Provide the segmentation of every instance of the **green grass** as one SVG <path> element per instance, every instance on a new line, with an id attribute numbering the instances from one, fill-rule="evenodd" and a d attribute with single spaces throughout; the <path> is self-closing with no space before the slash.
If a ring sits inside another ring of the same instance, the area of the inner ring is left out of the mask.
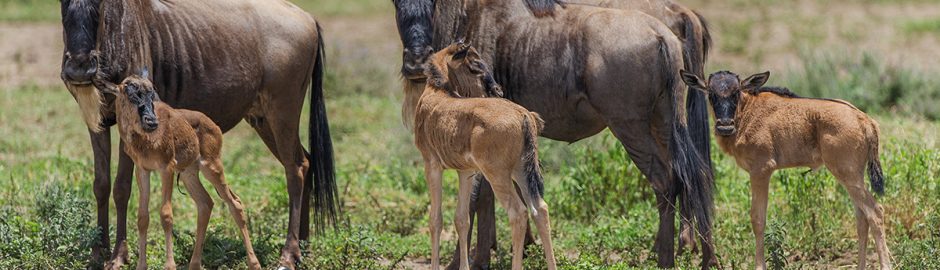
<path id="1" fill-rule="evenodd" d="M 910 21 L 902 24 L 902 29 L 911 34 L 940 34 L 940 18 L 934 18 L 930 19 L 927 19 Z"/>
<path id="2" fill-rule="evenodd" d="M 428 197 L 419 156 L 399 116 L 401 91 L 396 72 L 401 54 L 381 51 L 374 46 L 340 43 L 339 32 L 330 32 L 325 90 L 337 160 L 337 172 L 344 205 L 341 230 L 324 232 L 303 245 L 307 269 L 402 269 L 427 260 L 430 253 L 427 225 Z M 86 264 L 90 240 L 98 233 L 93 229 L 92 161 L 87 132 L 77 116 L 78 108 L 64 88 L 29 86 L 0 89 L 0 269 L 74 269 Z M 875 116 L 882 128 L 882 160 L 887 178 L 887 193 L 878 200 L 884 206 L 889 243 L 897 269 L 936 269 L 940 243 L 940 159 L 938 81 L 922 72 L 884 63 L 874 55 L 853 56 L 807 53 L 802 56 L 803 67 L 774 72 L 773 80 L 804 95 L 847 99 Z M 539 140 L 547 188 L 546 198 L 552 209 L 555 249 L 563 269 L 644 269 L 656 267 L 656 256 L 651 250 L 658 219 L 650 185 L 635 168 L 618 142 L 606 132 L 575 144 Z M 849 198 L 827 171 L 805 174 L 803 168 L 777 172 L 772 181 L 767 235 L 769 264 L 789 269 L 846 267 L 854 264 L 856 243 L 853 211 Z M 225 135 L 224 162 L 229 182 L 246 203 L 254 247 L 265 267 L 276 262 L 286 226 L 287 193 L 282 168 L 248 126 L 241 125 Z M 754 244 L 748 214 L 750 206 L 748 178 L 726 154 L 714 151 L 717 178 L 715 238 L 722 267 L 752 269 Z M 244 268 L 244 250 L 226 210 L 217 202 L 211 221 L 203 265 L 208 269 Z M 390 1 L 310 0 L 294 1 L 317 16 L 363 16 L 389 11 Z M 187 264 L 193 241 L 196 208 L 184 194 L 174 193 L 176 263 Z M 0 21 L 58 21 L 57 1 L 0 1 Z M 753 39 L 749 30 L 757 21 L 717 22 L 722 50 L 745 53 L 743 45 Z M 156 213 L 151 213 L 148 256 L 151 268 L 162 267 L 163 237 Z M 503 211 L 497 209 L 500 243 L 493 261 L 493 269 L 506 269 L 510 263 L 507 220 Z M 456 200 L 455 173 L 447 173 L 444 185 L 445 230 L 453 232 L 452 219 Z M 131 268 L 136 260 L 136 184 L 128 211 Z M 539 269 L 543 264 L 538 247 L 529 247 L 528 269 Z M 681 268 L 694 268 L 699 258 L 687 254 L 677 259 Z M 443 261 L 449 261 L 455 242 L 449 237 L 443 243 Z M 151 209 L 157 209 L 158 199 L 151 200 Z M 874 263 L 873 247 L 868 262 Z M 114 238 L 114 224 L 108 233 Z M 152 192 L 159 191 L 157 180 Z"/>
<path id="3" fill-rule="evenodd" d="M 428 258 L 427 195 L 418 156 L 398 116 L 400 91 L 393 70 L 344 68 L 339 62 L 358 68 L 372 61 L 396 61 L 394 56 L 374 60 L 333 49 L 326 81 L 328 104 L 336 148 L 340 186 L 345 203 L 342 230 L 326 232 L 305 245 L 305 265 L 313 269 L 371 269 L 402 268 Z M 75 116 L 78 108 L 63 88 L 24 87 L 0 90 L 0 126 L 0 221 L 0 237 L 18 236 L 0 242 L 0 267 L 27 268 L 68 268 L 85 264 L 93 224 L 92 165 L 85 129 Z M 545 170 L 548 200 L 553 212 L 554 241 L 563 269 L 634 268 L 656 267 L 651 247 L 658 219 L 650 187 L 609 132 L 571 145 L 542 139 L 539 144 Z M 936 253 L 940 243 L 940 152 L 922 138 L 940 131 L 939 123 L 905 118 L 888 110 L 876 110 L 883 129 L 882 158 L 887 178 L 887 194 L 879 199 L 886 212 L 889 241 L 898 268 L 938 268 L 930 255 Z M 767 252 L 772 264 L 789 268 L 828 268 L 854 264 L 855 234 L 852 206 L 845 192 L 826 171 L 805 174 L 803 169 L 783 170 L 772 179 Z M 264 266 L 276 262 L 287 218 L 285 211 L 287 201 L 282 169 L 248 127 L 240 126 L 225 136 L 225 163 L 229 180 L 248 207 L 254 244 Z M 717 183 L 715 236 L 721 261 L 724 267 L 750 268 L 752 263 L 753 238 L 747 213 L 750 204 L 747 177 L 728 156 L 715 151 Z M 208 268 L 243 268 L 244 254 L 234 226 L 223 207 L 216 207 L 211 223 L 204 265 Z M 186 264 L 193 239 L 194 205 L 178 192 L 174 205 L 176 216 L 176 262 Z M 509 235 L 504 212 L 498 210 L 500 247 L 494 258 L 494 267 L 509 267 Z M 150 266 L 162 266 L 162 234 L 156 216 L 152 216 L 148 254 Z M 454 173 L 447 173 L 445 184 L 445 228 L 450 231 L 456 192 Z M 686 254 L 678 259 L 682 268 L 694 267 L 698 257 Z M 534 246 L 526 265 L 541 266 L 540 252 Z M 137 242 L 134 211 L 130 211 L 130 246 Z M 454 240 L 445 240 L 443 251 L 445 262 L 451 255 Z M 826 80 L 804 79 L 808 88 Z M 800 72 L 792 72 L 791 83 L 799 80 Z M 26 106 L 22 104 L 61 104 L 56 106 Z M 131 210 L 137 207 L 135 194 L 131 199 Z M 132 262 L 137 252 L 131 251 Z"/>

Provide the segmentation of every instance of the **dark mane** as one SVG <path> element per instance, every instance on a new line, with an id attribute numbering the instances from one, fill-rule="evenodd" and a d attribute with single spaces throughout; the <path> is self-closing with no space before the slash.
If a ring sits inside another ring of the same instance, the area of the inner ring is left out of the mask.
<path id="1" fill-rule="evenodd" d="M 553 16 L 554 12 L 555 5 L 559 5 L 563 6 L 565 4 L 559 0 L 524 0 L 525 4 L 529 9 L 536 17 Z"/>
<path id="2" fill-rule="evenodd" d="M 760 87 L 756 92 L 757 94 L 765 92 L 767 92 L 775 94 L 779 96 L 790 98 L 802 98 L 802 97 L 793 92 L 789 89 L 785 87 Z"/>

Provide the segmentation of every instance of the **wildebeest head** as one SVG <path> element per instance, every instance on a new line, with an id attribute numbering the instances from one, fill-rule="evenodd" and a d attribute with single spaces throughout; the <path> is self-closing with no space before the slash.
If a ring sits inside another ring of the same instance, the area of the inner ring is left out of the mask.
<path id="1" fill-rule="evenodd" d="M 95 54 L 96 38 L 98 26 L 100 0 L 60 0 L 62 20 L 64 32 L 65 49 L 62 66 L 61 77 L 65 83 L 72 85 L 89 85 L 98 68 L 98 60 Z"/>
<path id="2" fill-rule="evenodd" d="M 159 125 L 159 121 L 155 113 L 154 106 L 154 102 L 160 101 L 152 83 L 148 78 L 147 70 L 145 69 L 139 74 L 131 75 L 124 79 L 120 86 L 118 95 L 126 99 L 137 108 L 137 112 L 140 121 L 141 127 L 144 131 L 149 132 L 156 130 Z"/>
<path id="3" fill-rule="evenodd" d="M 424 73 L 425 69 L 424 65 L 431 54 L 433 50 L 431 46 L 433 34 L 432 23 L 432 18 L 434 7 L 434 0 L 393 0 L 396 11 L 396 21 L 400 37 L 404 48 L 403 53 L 403 64 L 401 70 L 402 76 L 407 79 L 416 81 L 425 79 Z"/>
<path id="4" fill-rule="evenodd" d="M 492 72 L 475 49 L 467 43 L 459 41 L 432 55 L 428 63 L 428 83 L 436 87 L 449 90 L 453 96 L 484 97 L 501 97 L 503 93 L 501 88 L 494 78 Z"/>
<path id="5" fill-rule="evenodd" d="M 707 81 L 702 81 L 698 76 L 683 70 L 681 74 L 684 82 L 692 88 L 706 93 L 712 106 L 716 121 L 716 134 L 723 136 L 728 136 L 732 135 L 736 132 L 735 117 L 738 103 L 742 96 L 742 92 L 753 94 L 757 92 L 759 88 L 766 83 L 770 75 L 769 71 L 763 73 L 755 74 L 741 81 L 737 74 L 727 71 L 722 71 L 716 72 L 710 75 Z"/>

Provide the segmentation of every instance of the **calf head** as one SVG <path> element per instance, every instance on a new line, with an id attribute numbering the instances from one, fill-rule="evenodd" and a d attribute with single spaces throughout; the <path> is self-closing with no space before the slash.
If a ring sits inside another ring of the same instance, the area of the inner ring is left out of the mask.
<path id="1" fill-rule="evenodd" d="M 95 83 L 98 88 L 107 93 L 115 94 L 118 103 L 126 104 L 134 107 L 142 130 L 146 132 L 151 132 L 155 130 L 159 127 L 159 121 L 155 113 L 154 102 L 159 101 L 159 98 L 152 83 L 149 78 L 148 70 L 146 68 L 137 74 L 130 75 L 124 79 L 120 85 L 116 85 L 108 83 L 104 80 L 96 80 Z M 130 113 L 128 112 L 118 112 L 121 113 Z"/>
<path id="2" fill-rule="evenodd" d="M 489 67 L 481 58 L 478 52 L 467 43 L 460 41 L 445 48 L 430 57 L 427 70 L 428 83 L 435 87 L 448 90 L 453 96 L 476 97 L 502 97 L 503 93 L 501 87 L 495 80 Z"/>
<path id="3" fill-rule="evenodd" d="M 727 71 L 722 71 L 716 72 L 710 75 L 706 82 L 697 76 L 682 69 L 680 72 L 683 80 L 690 88 L 703 91 L 708 97 L 716 119 L 715 132 L 721 136 L 729 136 L 735 134 L 736 130 L 735 116 L 736 116 L 738 104 L 743 97 L 742 92 L 749 94 L 756 94 L 759 88 L 766 83 L 770 75 L 769 71 L 762 73 L 752 75 L 744 80 L 740 80 L 737 74 Z"/>

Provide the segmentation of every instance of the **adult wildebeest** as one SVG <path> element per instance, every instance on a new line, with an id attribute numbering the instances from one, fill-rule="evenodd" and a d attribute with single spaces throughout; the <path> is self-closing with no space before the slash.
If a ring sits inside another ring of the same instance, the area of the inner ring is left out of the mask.
<path id="1" fill-rule="evenodd" d="M 211 198 L 199 179 L 200 171 L 214 187 L 229 209 L 242 237 L 248 259 L 246 266 L 250 269 L 260 270 L 261 266 L 254 252 L 247 227 L 247 218 L 244 213 L 244 206 L 226 182 L 221 157 L 223 135 L 220 128 L 210 119 L 200 112 L 182 109 L 175 109 L 160 101 L 145 69 L 142 74 L 129 76 L 119 85 L 95 78 L 96 87 L 103 92 L 115 95 L 115 114 L 120 137 L 126 148 L 121 149 L 130 156 L 136 165 L 139 195 L 138 212 L 138 269 L 147 269 L 147 234 L 149 222 L 150 171 L 159 171 L 161 181 L 162 205 L 160 209 L 160 220 L 164 229 L 165 243 L 166 269 L 176 269 L 173 248 L 173 208 L 171 204 L 174 174 L 179 176 L 197 207 L 196 233 L 192 256 L 189 262 L 189 269 L 201 269 L 203 245 L 213 203 Z"/>
<path id="2" fill-rule="evenodd" d="M 756 240 L 755 264 L 757 269 L 765 269 L 764 252 L 764 228 L 766 220 L 769 181 L 774 171 L 780 169 L 798 167 L 809 167 L 815 170 L 824 164 L 845 188 L 854 203 L 858 238 L 858 269 L 865 269 L 867 241 L 869 232 L 874 236 L 881 269 L 891 269 L 890 256 L 885 239 L 883 211 L 864 184 L 865 170 L 867 166 L 872 188 L 877 193 L 884 193 L 884 177 L 878 156 L 879 138 L 878 124 L 859 109 L 844 100 L 817 98 L 801 98 L 786 88 L 762 86 L 768 81 L 769 72 L 755 74 L 743 80 L 733 73 L 726 71 L 720 71 L 710 75 L 706 82 L 696 75 L 683 72 L 683 79 L 690 87 L 707 93 L 715 115 L 717 141 L 722 150 L 735 158 L 736 163 L 750 174 L 750 185 L 752 202 L 750 217 Z"/>
<path id="3" fill-rule="evenodd" d="M 431 269 L 439 269 L 439 245 L 442 226 L 441 211 L 442 174 L 444 169 L 456 169 L 459 175 L 458 206 L 453 220 L 457 228 L 460 257 L 468 257 L 469 205 L 474 182 L 474 173 L 483 173 L 502 205 L 506 208 L 512 229 L 512 269 L 521 270 L 527 222 L 527 205 L 541 235 L 547 268 L 554 270 L 556 265 L 552 247 L 548 206 L 543 199 L 543 185 L 536 146 L 537 137 L 544 124 L 539 115 L 507 100 L 499 98 L 461 98 L 459 92 L 499 92 L 499 86 L 494 83 L 487 65 L 479 59 L 479 55 L 467 43 L 456 43 L 431 56 L 428 65 L 428 82 L 423 89 L 406 88 L 405 98 L 402 107 L 415 107 L 413 118 L 404 120 L 413 122 L 415 143 L 423 156 L 428 187 L 431 199 L 430 226 L 432 245 Z M 466 270 L 470 267 L 466 260 L 461 260 L 459 268 Z M 520 186 L 519 194 L 514 186 Z"/>
<path id="4" fill-rule="evenodd" d="M 242 118 L 252 126 L 285 169 L 289 199 L 289 218 L 286 242 L 280 257 L 281 266 L 291 267 L 300 256 L 299 241 L 309 236 L 309 197 L 313 195 L 316 224 L 334 220 L 336 200 L 332 150 L 322 92 L 323 50 L 320 27 L 310 15 L 286 1 L 215 1 L 101 0 L 62 0 L 61 4 L 66 47 L 61 77 L 80 106 L 89 129 L 95 158 L 95 193 L 98 209 L 98 226 L 102 231 L 100 242 L 92 251 L 92 261 L 99 261 L 108 246 L 108 199 L 110 184 L 110 144 L 108 127 L 114 124 L 113 95 L 103 95 L 89 84 L 97 72 L 117 83 L 134 71 L 147 67 L 152 71 L 152 79 L 161 99 L 172 106 L 204 112 L 224 131 L 231 130 Z M 133 164 L 122 150 L 114 190 L 117 213 L 117 237 L 110 265 L 119 266 L 127 261 L 126 214 Z M 300 116 L 307 84 L 311 85 L 310 146 L 315 153 L 309 155 L 302 146 L 299 137 Z"/>
<path id="5" fill-rule="evenodd" d="M 711 198 L 712 180 L 707 158 L 700 157 L 689 135 L 707 133 L 707 129 L 689 130 L 686 125 L 685 92 L 678 80 L 678 69 L 684 62 L 678 38 L 662 22 L 639 11 L 619 10 L 572 4 L 562 7 L 553 0 L 509 0 L 505 1 L 449 0 L 395 0 L 397 21 L 404 49 L 402 73 L 407 87 L 424 87 L 423 63 L 432 50 L 453 42 L 459 36 L 464 36 L 482 52 L 484 61 L 493 63 L 495 76 L 509 99 L 543 116 L 547 124 L 542 136 L 552 139 L 571 142 L 591 136 L 609 127 L 656 190 L 661 221 L 655 245 L 660 267 L 669 267 L 674 264 L 675 206 L 677 196 L 682 197 L 681 204 L 702 234 L 704 267 L 715 263 L 710 240 Z M 690 118 L 696 128 L 707 127 L 707 114 L 699 114 Z M 489 245 L 478 245 L 478 256 L 487 261 Z M 492 231 L 492 218 L 486 221 L 481 217 L 480 231 L 486 226 Z M 484 234 L 481 239 L 493 240 Z"/>

